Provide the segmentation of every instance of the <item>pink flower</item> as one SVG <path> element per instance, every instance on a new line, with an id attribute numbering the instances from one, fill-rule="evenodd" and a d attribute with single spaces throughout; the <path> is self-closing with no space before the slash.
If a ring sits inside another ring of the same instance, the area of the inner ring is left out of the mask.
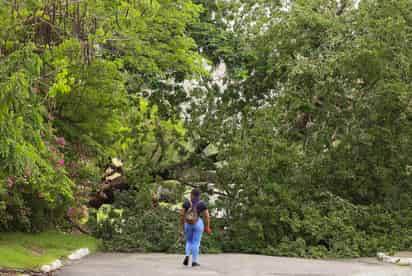
<path id="1" fill-rule="evenodd" d="M 58 165 L 60 166 L 64 166 L 65 162 L 63 159 L 61 159 L 57 161 Z"/>
<path id="2" fill-rule="evenodd" d="M 55 141 L 56 143 L 57 144 L 63 146 L 65 146 L 66 142 L 64 137 L 57 137 Z"/>
<path id="3" fill-rule="evenodd" d="M 70 207 L 67 212 L 68 217 L 73 218 L 75 217 L 76 213 L 76 208 L 72 207 Z"/>

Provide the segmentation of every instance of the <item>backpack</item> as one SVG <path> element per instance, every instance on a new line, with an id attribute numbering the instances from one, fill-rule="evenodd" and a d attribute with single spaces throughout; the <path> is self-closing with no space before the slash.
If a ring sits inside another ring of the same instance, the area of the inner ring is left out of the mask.
<path id="1" fill-rule="evenodd" d="M 190 206 L 186 212 L 185 217 L 186 222 L 189 224 L 196 224 L 197 220 L 198 222 L 199 214 L 198 216 L 197 205 L 193 206 L 192 202 L 189 199 Z"/>

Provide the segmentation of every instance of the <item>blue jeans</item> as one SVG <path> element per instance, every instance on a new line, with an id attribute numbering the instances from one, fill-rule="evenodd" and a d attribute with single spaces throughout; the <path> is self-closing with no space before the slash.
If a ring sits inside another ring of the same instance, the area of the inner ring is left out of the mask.
<path id="1" fill-rule="evenodd" d="M 204 225 L 203 221 L 200 217 L 196 223 L 197 224 L 191 224 L 185 223 L 186 245 L 185 250 L 186 256 L 190 256 L 191 253 L 192 255 L 192 260 L 193 262 L 197 262 L 197 260 L 199 253 L 200 244 L 202 236 L 204 229 Z"/>

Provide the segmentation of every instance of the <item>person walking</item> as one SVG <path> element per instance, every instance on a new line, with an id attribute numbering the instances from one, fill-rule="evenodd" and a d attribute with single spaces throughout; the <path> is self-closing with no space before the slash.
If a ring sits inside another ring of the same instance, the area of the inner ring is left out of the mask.
<path id="1" fill-rule="evenodd" d="M 190 195 L 190 199 L 185 199 L 183 206 L 180 213 L 180 225 L 179 229 L 181 235 L 185 235 L 186 239 L 185 252 L 185 257 L 183 263 L 185 266 L 189 266 L 189 260 L 191 254 L 192 256 L 192 267 L 200 266 L 198 260 L 200 245 L 203 232 L 210 234 L 212 233 L 210 226 L 210 217 L 208 209 L 205 203 L 200 200 L 200 191 L 197 189 L 193 189 Z"/>

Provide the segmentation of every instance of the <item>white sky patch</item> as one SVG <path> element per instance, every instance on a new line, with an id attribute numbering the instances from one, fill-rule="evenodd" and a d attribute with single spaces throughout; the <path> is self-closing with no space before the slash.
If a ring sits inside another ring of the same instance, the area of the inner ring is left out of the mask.
<path id="1" fill-rule="evenodd" d="M 290 11 L 290 10 L 292 6 L 292 0 L 283 0 L 282 3 L 281 11 L 287 12 Z"/>

